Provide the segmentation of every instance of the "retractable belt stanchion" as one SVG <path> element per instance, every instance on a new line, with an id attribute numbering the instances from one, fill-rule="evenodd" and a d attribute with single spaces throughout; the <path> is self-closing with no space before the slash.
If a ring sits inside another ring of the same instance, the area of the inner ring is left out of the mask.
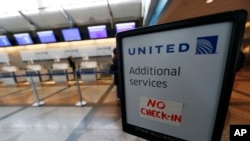
<path id="1" fill-rule="evenodd" d="M 34 82 L 32 72 L 30 75 L 30 82 L 33 92 L 34 96 L 36 100 L 36 102 L 31 106 L 40 106 L 44 104 L 44 102 L 42 101 L 40 101 L 39 96 L 38 96 L 36 88 Z"/>
<path id="2" fill-rule="evenodd" d="M 74 73 L 74 77 L 76 82 L 76 85 L 78 90 L 79 102 L 78 102 L 74 105 L 79 106 L 83 106 L 87 104 L 87 102 L 82 100 L 82 96 L 79 84 L 77 73 L 80 73 L 76 71 L 74 72 L 72 73 Z"/>

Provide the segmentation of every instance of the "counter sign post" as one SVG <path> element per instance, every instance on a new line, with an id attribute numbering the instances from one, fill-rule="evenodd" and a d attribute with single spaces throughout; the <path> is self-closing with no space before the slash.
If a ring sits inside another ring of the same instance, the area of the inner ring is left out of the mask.
<path id="1" fill-rule="evenodd" d="M 121 97 L 122 120 L 123 130 L 128 133 L 150 140 L 165 141 L 220 141 L 227 112 L 236 71 L 236 64 L 241 45 L 247 14 L 245 10 L 237 10 L 180 21 L 122 32 L 117 34 L 117 49 L 119 69 L 119 81 Z"/>

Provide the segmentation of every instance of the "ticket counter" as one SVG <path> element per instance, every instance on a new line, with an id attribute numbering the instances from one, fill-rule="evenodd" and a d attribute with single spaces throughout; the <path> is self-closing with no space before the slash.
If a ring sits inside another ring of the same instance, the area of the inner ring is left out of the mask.
<path id="1" fill-rule="evenodd" d="M 97 76 L 96 71 L 97 73 L 97 62 L 95 61 L 83 61 L 85 62 L 81 62 L 80 67 L 81 78 L 83 82 L 96 82 L 97 80 Z"/>
<path id="2" fill-rule="evenodd" d="M 40 84 L 41 80 L 40 81 L 40 76 L 39 71 L 33 70 L 27 70 L 26 73 L 26 78 L 29 83 L 31 83 Z"/>
<path id="3" fill-rule="evenodd" d="M 24 71 L 17 69 L 17 67 L 15 66 L 3 66 L 2 69 L 2 71 L 7 72 L 11 72 L 14 80 L 15 80 L 16 83 L 21 82 L 25 82 L 26 80 Z"/>
<path id="4" fill-rule="evenodd" d="M 27 70 L 32 71 L 36 71 L 39 79 L 40 81 L 41 82 L 46 81 L 50 79 L 50 77 L 48 73 L 48 70 L 44 69 L 41 65 L 37 64 L 33 64 L 35 65 L 28 65 L 26 66 Z"/>
<path id="5" fill-rule="evenodd" d="M 67 74 L 68 64 L 66 63 L 56 63 L 52 65 L 52 68 L 54 69 L 51 70 L 52 78 L 56 83 L 60 83 L 69 81 L 68 80 L 68 76 Z"/>
<path id="6" fill-rule="evenodd" d="M 0 78 L 2 82 L 3 85 L 5 86 L 12 85 L 16 85 L 16 81 L 14 75 L 14 73 L 13 72 L 1 71 L 0 74 Z"/>

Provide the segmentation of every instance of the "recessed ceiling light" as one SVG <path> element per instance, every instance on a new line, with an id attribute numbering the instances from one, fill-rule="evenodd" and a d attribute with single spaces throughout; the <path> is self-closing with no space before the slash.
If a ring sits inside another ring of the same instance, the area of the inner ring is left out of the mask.
<path id="1" fill-rule="evenodd" d="M 247 22 L 245 26 L 246 28 L 250 28 L 250 21 L 248 22 Z"/>
<path id="2" fill-rule="evenodd" d="M 213 2 L 215 0 L 206 0 L 207 5 L 208 4 Z"/>

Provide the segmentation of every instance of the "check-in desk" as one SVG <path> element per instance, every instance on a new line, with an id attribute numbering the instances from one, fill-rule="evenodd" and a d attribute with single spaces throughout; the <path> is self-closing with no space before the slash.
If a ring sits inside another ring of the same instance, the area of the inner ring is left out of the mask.
<path id="1" fill-rule="evenodd" d="M 3 85 L 5 86 L 12 85 L 16 85 L 16 81 L 14 75 L 14 73 L 13 72 L 1 71 L 0 74 L 0 78 L 2 82 Z"/>
<path id="2" fill-rule="evenodd" d="M 52 69 L 53 68 L 51 71 L 53 80 L 57 83 L 67 82 L 68 81 L 68 77 L 67 73 L 68 65 L 67 63 L 56 63 L 52 65 Z"/>
<path id="3" fill-rule="evenodd" d="M 26 67 L 27 69 L 26 74 L 27 76 L 27 70 L 28 72 L 28 73 L 33 71 L 34 73 L 34 70 L 37 74 L 40 81 L 41 82 L 45 81 L 50 79 L 50 76 L 48 74 L 48 70 L 44 69 L 41 65 L 37 64 L 33 64 L 35 65 L 27 65 Z"/>
<path id="4" fill-rule="evenodd" d="M 9 72 L 11 72 L 13 74 L 13 78 L 17 84 L 17 82 L 22 82 L 26 81 L 26 78 L 24 77 L 25 75 L 24 71 L 20 70 L 18 70 L 16 66 L 3 66 L 2 69 L 2 71 Z"/>
<path id="5" fill-rule="evenodd" d="M 81 62 L 80 67 L 81 78 L 83 82 L 96 82 L 97 80 L 97 73 L 96 75 L 97 69 L 97 62 L 95 61 L 84 61 L 86 62 Z"/>
<path id="6" fill-rule="evenodd" d="M 41 82 L 40 77 L 39 71 L 35 70 L 26 70 L 26 77 L 28 82 L 30 83 L 39 84 Z"/>

